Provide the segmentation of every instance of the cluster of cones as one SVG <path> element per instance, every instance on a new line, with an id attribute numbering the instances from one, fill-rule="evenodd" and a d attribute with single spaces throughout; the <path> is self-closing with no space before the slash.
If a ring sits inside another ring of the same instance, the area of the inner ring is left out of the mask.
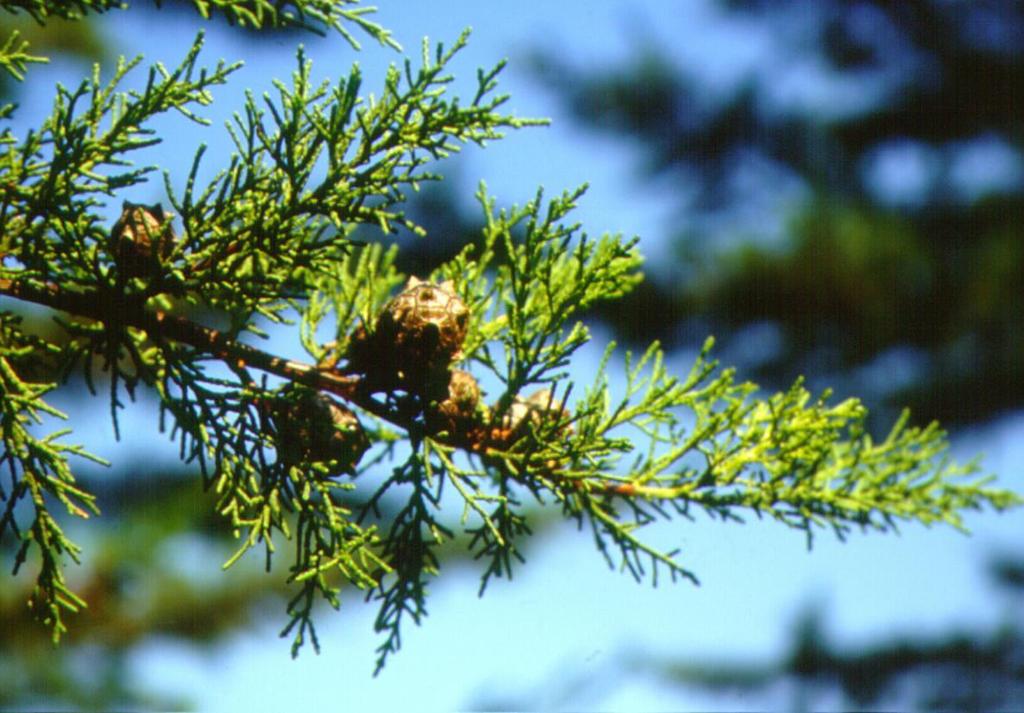
<path id="1" fill-rule="evenodd" d="M 360 325 L 349 339 L 344 372 L 359 376 L 364 393 L 405 394 L 422 410 L 423 426 L 428 435 L 446 434 L 450 441 L 471 449 L 486 445 L 507 447 L 547 418 L 563 419 L 563 410 L 552 402 L 552 393 L 544 389 L 527 398 L 516 398 L 496 425 L 492 421 L 492 410 L 481 402 L 481 390 L 475 378 L 467 371 L 452 368 L 452 364 L 462 357 L 462 348 L 469 326 L 470 312 L 449 282 L 435 284 L 412 277 L 404 289 L 384 306 L 371 329 Z M 370 445 L 355 414 L 327 395 L 305 388 L 303 397 L 281 413 L 274 422 L 289 425 L 278 429 L 281 456 L 303 462 L 332 461 L 335 473 L 351 472 Z"/>
<path id="2" fill-rule="evenodd" d="M 404 394 L 422 415 L 422 427 L 428 435 L 446 434 L 451 443 L 480 451 L 484 445 L 506 447 L 546 420 L 564 420 L 564 412 L 546 388 L 526 398 L 516 397 L 495 424 L 491 409 L 481 403 L 481 387 L 469 372 L 451 367 L 460 359 L 472 315 L 449 281 L 437 285 L 411 277 L 404 290 L 384 305 L 373 325 L 358 327 L 349 338 L 346 354 L 336 356 L 335 361 L 345 360 L 344 372 L 359 377 L 363 393 Z M 290 465 L 325 463 L 331 476 L 353 472 L 371 444 L 356 414 L 329 395 L 303 385 L 290 383 L 261 402 L 269 419 L 279 460 Z M 111 230 L 111 250 L 124 277 L 139 277 L 154 273 L 171 254 L 175 241 L 169 217 L 161 207 L 126 203 L 121 217 Z"/>
<path id="3" fill-rule="evenodd" d="M 360 376 L 365 393 L 406 394 L 422 410 L 423 426 L 428 435 L 446 434 L 449 441 L 472 450 L 485 445 L 506 447 L 527 433 L 530 424 L 538 425 L 546 418 L 561 419 L 564 415 L 561 408 L 552 404 L 551 391 L 542 390 L 527 398 L 516 398 L 497 424 L 493 423 L 492 410 L 481 402 L 481 390 L 477 381 L 469 372 L 451 367 L 461 357 L 471 315 L 450 281 L 438 284 L 411 277 L 404 290 L 384 305 L 372 327 L 359 326 L 349 339 L 344 372 Z M 345 425 L 337 431 L 338 451 L 342 439 L 357 446 L 351 453 L 348 465 L 352 468 L 366 449 L 364 439 L 349 433 L 346 426 L 356 416 L 346 409 L 336 415 Z M 341 408 L 330 397 L 318 393 L 318 398 L 330 402 L 333 408 Z"/>

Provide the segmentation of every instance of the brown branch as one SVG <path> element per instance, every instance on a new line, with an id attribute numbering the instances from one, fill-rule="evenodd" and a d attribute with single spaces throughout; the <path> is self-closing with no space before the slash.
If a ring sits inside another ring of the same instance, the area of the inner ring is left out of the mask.
<path id="1" fill-rule="evenodd" d="M 190 345 L 215 357 L 240 367 L 250 366 L 269 373 L 331 392 L 355 403 L 375 415 L 387 417 L 379 403 L 359 393 L 359 376 L 345 375 L 301 362 L 285 359 L 240 342 L 217 330 L 160 310 L 149 310 L 139 301 L 127 300 L 111 292 L 101 291 L 78 292 L 65 289 L 52 283 L 36 284 L 21 280 L 0 279 L 0 293 L 106 323 L 112 321 L 113 314 L 120 323 L 142 330 L 154 338 L 164 338 Z"/>
<path id="2" fill-rule="evenodd" d="M 239 369 L 250 367 L 335 394 L 382 419 L 407 430 L 413 427 L 413 421 L 408 415 L 389 408 L 372 398 L 365 388 L 362 377 L 282 358 L 240 342 L 217 330 L 160 310 L 147 310 L 141 300 L 129 300 L 111 291 L 72 291 L 51 283 L 38 283 L 0 278 L 0 295 L 6 295 L 105 323 L 113 321 L 142 330 L 154 339 L 163 338 L 186 344 L 211 355 Z M 490 451 L 506 451 L 516 439 L 511 428 L 479 423 L 438 440 L 447 444 L 486 457 Z M 633 495 L 636 491 L 631 484 L 596 483 L 588 481 L 589 487 L 608 494 Z M 545 477 L 568 484 L 575 489 L 582 485 L 573 479 L 561 478 L 550 467 L 542 468 Z"/>

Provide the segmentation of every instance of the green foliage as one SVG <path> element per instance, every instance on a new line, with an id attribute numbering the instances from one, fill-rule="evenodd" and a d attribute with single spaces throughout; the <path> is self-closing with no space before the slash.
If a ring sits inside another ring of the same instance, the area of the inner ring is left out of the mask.
<path id="1" fill-rule="evenodd" d="M 354 49 L 360 49 L 360 44 L 346 26 L 351 24 L 383 45 L 400 51 L 400 45 L 391 37 L 390 32 L 367 17 L 376 10 L 372 7 L 358 7 L 359 0 L 294 0 L 270 2 L 266 0 L 193 0 L 196 9 L 204 19 L 217 12 L 222 13 L 231 23 L 254 28 L 277 27 L 298 27 L 325 35 L 325 29 L 332 29 L 340 33 Z"/>
<path id="2" fill-rule="evenodd" d="M 197 70 L 196 63 L 202 39 L 196 41 L 180 66 L 169 72 L 161 63 L 150 69 L 144 91 L 118 92 L 117 88 L 126 75 L 141 62 L 141 57 L 128 61 L 121 57 L 109 82 L 101 82 L 98 64 L 91 77 L 72 91 L 59 86 L 51 115 L 19 142 L 7 131 L 0 168 L 6 180 L 0 225 L 13 246 L 18 246 L 17 258 L 24 266 L 23 276 L 56 280 L 65 286 L 93 285 L 107 276 L 100 265 L 103 232 L 91 212 L 102 198 L 144 180 L 154 167 L 134 168 L 130 155 L 161 141 L 144 124 L 156 115 L 172 110 L 201 123 L 190 107 L 211 102 L 210 88 L 223 83 L 236 67 L 220 63 L 214 71 Z"/>
<path id="3" fill-rule="evenodd" d="M 359 5 L 359 0 L 236 0 L 192 0 L 191 5 L 204 20 L 220 14 L 231 24 L 256 29 L 279 28 L 299 28 L 323 35 L 329 30 L 338 31 L 356 50 L 361 46 L 348 27 L 353 26 L 383 45 L 401 49 L 386 29 L 368 18 L 376 9 Z M 0 7 L 9 12 L 23 11 L 40 23 L 52 18 L 75 20 L 90 14 L 129 8 L 127 0 L 64 0 L 57 2 L 50 0 L 2 0 Z M 163 5 L 162 0 L 154 0 L 157 7 Z"/>
<path id="4" fill-rule="evenodd" d="M 396 225 L 418 230 L 400 211 L 405 191 L 440 176 L 421 170 L 431 162 L 448 156 L 466 141 L 481 144 L 501 137 L 502 128 L 516 128 L 537 122 L 503 116 L 497 111 L 506 98 L 492 94 L 502 65 L 480 74 L 478 91 L 467 106 L 445 96 L 445 87 L 452 79 L 444 69 L 466 42 L 465 34 L 448 51 L 439 45 L 433 56 L 425 43 L 420 67 L 414 69 L 410 61 L 388 70 L 381 96 L 360 101 L 361 77 L 358 67 L 336 84 L 311 85 L 311 66 L 300 49 L 291 87 L 276 82 L 277 98 L 250 96 L 229 130 L 237 151 L 228 167 L 200 191 L 194 184 L 203 150 L 199 150 L 180 202 L 168 180 L 168 189 L 188 236 L 187 248 L 192 265 L 208 263 L 209 268 L 181 276 L 189 290 L 207 303 L 233 311 L 257 311 L 270 318 L 283 290 L 318 273 L 333 273 L 338 259 L 348 250 L 350 233 L 359 224 L 375 225 L 390 233 Z"/>
<path id="5" fill-rule="evenodd" d="M 9 12 L 25 12 L 38 22 L 43 22 L 51 18 L 74 19 L 79 19 L 89 13 L 101 13 L 109 10 L 123 7 L 125 3 L 121 0 L 69 0 L 65 2 L 53 2 L 49 0 L 3 0 L 0 5 L 5 10 Z"/>
<path id="6" fill-rule="evenodd" d="M 22 39 L 18 31 L 13 31 L 0 49 L 0 66 L 9 74 L 19 81 L 23 79 L 29 63 L 43 63 L 47 61 L 45 57 L 31 55 L 27 51 L 29 43 Z"/>
<path id="7" fill-rule="evenodd" d="M 489 448 L 477 461 L 461 462 L 451 444 L 428 436 L 376 491 L 375 500 L 399 488 L 407 505 L 384 534 L 384 561 L 399 563 L 381 585 L 382 608 L 376 625 L 388 633 L 380 661 L 398 647 L 400 622 L 407 615 L 417 622 L 424 616 L 427 582 L 439 572 L 435 549 L 457 535 L 440 508 L 446 481 L 464 503 L 460 525 L 476 556 L 487 562 L 482 587 L 492 575 L 511 575 L 512 561 L 519 558 L 518 539 L 529 531 L 522 512 L 523 495 L 557 502 L 566 514 L 589 527 L 608 562 L 656 584 L 660 570 L 697 581 L 674 552 L 662 552 L 641 539 L 642 528 L 676 514 L 689 518 L 697 508 L 719 518 L 737 520 L 743 511 L 769 516 L 806 534 L 809 544 L 815 527 L 828 527 L 842 538 L 854 528 L 887 531 L 900 521 L 943 522 L 961 528 L 960 512 L 988 505 L 1000 510 L 1019 503 L 1015 495 L 986 487 L 988 479 L 975 477 L 976 466 L 949 462 L 943 432 L 936 426 L 909 428 L 905 417 L 877 444 L 864 430 L 865 407 L 853 398 L 830 406 L 827 393 L 815 399 L 800 385 L 765 399 L 754 398 L 757 388 L 707 360 L 711 339 L 687 378 L 669 375 L 656 344 L 636 360 L 625 357 L 626 393 L 613 394 L 607 374 L 611 345 L 599 373 L 569 415 L 540 423 L 529 437 L 504 450 Z M 638 256 L 631 244 L 609 236 L 594 242 L 563 221 L 583 191 L 575 191 L 545 204 L 541 199 L 496 214 L 493 200 L 481 191 L 486 224 L 483 248 L 468 248 L 434 276 L 452 280 L 474 315 L 462 365 L 493 375 L 505 388 L 496 400 L 491 422 L 496 423 L 525 386 L 544 383 L 559 395 L 575 390 L 564 368 L 590 335 L 573 314 L 599 299 L 615 299 L 637 279 Z M 335 289 L 323 282 L 321 288 L 341 294 L 369 294 L 382 274 L 391 274 L 391 256 L 375 247 L 367 249 L 376 259 L 361 259 L 355 278 L 363 289 L 353 288 L 350 262 Z M 508 259 L 494 265 L 499 246 Z"/>
<path id="8" fill-rule="evenodd" d="M 89 454 L 27 427 L 42 414 L 60 416 L 41 399 L 59 383 L 31 382 L 32 359 L 47 357 L 94 386 L 101 369 L 107 371 L 112 415 L 140 386 L 155 392 L 184 462 L 195 464 L 238 545 L 225 568 L 259 548 L 270 570 L 282 541 L 290 541 L 288 625 L 294 654 L 308 641 L 318 648 L 312 614 L 319 600 L 337 609 L 343 588 L 357 587 L 378 604 L 379 668 L 400 645 L 402 623 L 424 617 L 429 581 L 440 573 L 440 548 L 460 539 L 484 565 L 481 591 L 492 576 L 510 576 L 530 528 L 525 502 L 556 503 L 564 515 L 590 528 L 607 562 L 656 583 L 660 572 L 697 581 L 675 551 L 662 551 L 642 537 L 645 525 L 701 509 L 722 519 L 763 513 L 810 535 L 816 527 L 829 527 L 842 537 L 854 527 L 887 530 L 900 520 L 961 525 L 961 511 L 988 505 L 1001 510 L 1021 502 L 947 459 L 942 431 L 899 424 L 878 444 L 863 431 L 865 409 L 853 399 L 832 406 L 800 386 L 767 398 L 708 359 L 709 341 L 687 377 L 670 375 L 658 345 L 624 361 L 625 391 L 617 394 L 608 375 L 614 346 L 610 344 L 593 383 L 577 386 L 569 376 L 573 358 L 591 338 L 580 314 L 595 303 L 621 299 L 642 280 L 636 242 L 613 235 L 592 239 L 569 219 L 584 189 L 503 209 L 481 188 L 485 225 L 480 246 L 464 250 L 430 277 L 448 281 L 471 315 L 458 364 L 499 389 L 461 428 L 431 429 L 426 414 L 438 404 L 424 393 L 384 393 L 345 363 L 354 333 L 371 328 L 398 283 L 394 250 L 352 241 L 357 226 L 420 230 L 400 209 L 407 192 L 441 176 L 428 169 L 467 142 L 484 144 L 508 129 L 540 123 L 500 113 L 504 97 L 494 93 L 501 65 L 478 74 L 478 89 L 468 103 L 447 97 L 448 66 L 466 42 L 465 34 L 449 49 L 424 46 L 419 67 L 408 61 L 387 71 L 381 95 L 362 98 L 358 68 L 336 83 L 312 84 L 310 65 L 300 49 L 290 85 L 277 81 L 275 95 L 251 96 L 227 128 L 236 153 L 205 186 L 198 185 L 202 146 L 180 191 L 170 174 L 163 179 L 183 232 L 169 237 L 168 250 L 101 226 L 95 209 L 122 189 L 146 181 L 155 167 L 135 165 L 136 154 L 160 141 L 146 124 L 172 109 L 191 121 L 238 65 L 200 66 L 201 35 L 176 69 L 154 66 L 142 91 L 117 90 L 140 60 L 121 60 L 108 83 L 96 72 L 75 90 L 59 88 L 50 117 L 19 141 L 7 130 L 0 159 L 0 235 L 4 236 L 0 294 L 62 310 L 63 343 L 30 336 L 5 312 L 0 350 L 5 456 L 9 480 L 0 532 L 15 537 L 19 567 L 33 547 L 40 563 L 33 600 L 57 638 L 66 628 L 60 615 L 83 604 L 64 581 L 61 566 L 78 552 L 49 510 L 54 501 L 79 518 L 95 511 L 92 496 L 76 485 L 67 458 Z M 282 458 L 273 408 L 299 414 L 301 390 L 277 389 L 272 376 L 342 398 L 357 414 L 374 448 L 353 476 L 338 477 L 318 458 Z M 259 319 L 285 324 L 297 312 L 299 340 L 315 363 L 285 360 L 244 343 L 245 333 L 260 336 Z M 326 25 L 349 3 L 294 3 Z M 253 23 L 267 22 L 262 3 L 217 3 Z M 215 331 L 193 316 L 202 309 L 228 325 Z M 122 247 L 150 251 L 129 271 Z M 321 326 L 333 323 L 333 341 L 320 343 Z"/>
<path id="9" fill-rule="evenodd" d="M 0 490 L 4 508 L 0 518 L 0 536 L 10 533 L 20 543 L 14 558 L 13 574 L 17 574 L 33 550 L 39 561 L 39 568 L 29 605 L 50 629 L 55 643 L 66 630 L 63 614 L 77 611 L 86 603 L 68 588 L 64 571 L 65 557 L 77 562 L 80 548 L 66 536 L 64 529 L 51 510 L 51 503 L 56 500 L 70 515 L 82 518 L 99 513 L 92 495 L 78 487 L 69 465 L 69 457 L 74 456 L 105 463 L 78 446 L 65 444 L 61 440 L 71 429 L 62 429 L 40 436 L 33 433 L 34 427 L 44 425 L 50 419 L 66 419 L 65 415 L 45 402 L 43 397 L 57 385 L 29 383 L 20 377 L 13 363 L 50 352 L 49 346 L 22 333 L 18 327 L 18 320 L 7 313 L 0 313 L 0 436 L 3 446 L 0 456 L 0 468 L 10 479 L 10 490 Z M 15 511 L 23 498 L 30 508 L 30 513 Z"/>

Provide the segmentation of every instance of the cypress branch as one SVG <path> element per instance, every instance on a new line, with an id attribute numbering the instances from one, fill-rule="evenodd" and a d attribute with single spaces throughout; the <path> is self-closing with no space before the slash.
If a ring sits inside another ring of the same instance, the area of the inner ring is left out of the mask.
<path id="1" fill-rule="evenodd" d="M 357 587 L 379 605 L 377 672 L 400 646 L 403 623 L 426 616 L 429 581 L 441 573 L 440 548 L 459 538 L 483 564 L 481 594 L 493 576 L 510 577 L 531 529 L 523 503 L 532 497 L 589 529 L 608 564 L 655 584 L 666 570 L 672 580 L 698 581 L 678 551 L 655 548 L 643 535 L 650 524 L 699 512 L 729 520 L 766 516 L 805 534 L 893 530 L 900 522 L 944 523 L 961 530 L 968 509 L 1017 507 L 1020 496 L 990 487 L 975 463 L 954 464 L 939 426 L 913 427 L 905 415 L 880 442 L 865 431 L 866 408 L 854 398 L 832 405 L 827 393 L 814 398 L 801 384 L 767 397 L 710 358 L 710 338 L 687 375 L 669 374 L 659 345 L 623 359 L 624 387 L 612 387 L 613 344 L 588 384 L 572 377 L 574 358 L 592 336 L 579 315 L 597 302 L 621 299 L 643 279 L 637 240 L 587 234 L 570 218 L 586 187 L 502 209 L 481 185 L 478 197 L 485 222 L 480 240 L 429 275 L 403 276 L 394 268 L 395 252 L 351 239 L 357 227 L 424 232 L 401 209 L 407 192 L 440 177 L 435 166 L 466 143 L 487 144 L 508 130 L 544 123 L 502 113 L 506 97 L 495 93 L 502 65 L 478 72 L 478 87 L 468 104 L 448 96 L 449 66 L 467 42 L 465 33 L 449 48 L 424 44 L 421 61 L 390 67 L 381 92 L 364 99 L 358 67 L 337 82 L 311 83 L 311 64 L 299 49 L 291 79 L 260 98 L 250 93 L 226 130 L 236 152 L 205 186 L 198 181 L 201 146 L 179 191 L 172 175 L 164 178 L 171 208 L 126 204 L 121 219 L 108 229 L 96 215 L 102 201 L 148 178 L 154 167 L 135 165 L 135 157 L 161 140 L 147 123 L 172 109 L 192 122 L 238 65 L 200 66 L 201 34 L 176 68 L 152 67 L 144 90 L 124 93 L 117 87 L 142 61 L 121 59 L 110 81 L 101 82 L 99 69 L 73 90 L 59 88 L 50 117 L 19 140 L 5 132 L 0 149 L 0 295 L 58 310 L 61 340 L 31 336 L 12 313 L 0 313 L 4 490 L 0 534 L 16 538 L 15 569 L 34 552 L 39 567 L 32 602 L 57 639 L 66 629 L 62 616 L 85 605 L 63 578 L 63 565 L 79 555 L 50 508 L 56 501 L 74 518 L 98 514 L 93 496 L 76 484 L 69 457 L 95 458 L 78 446 L 62 445 L 65 430 L 41 437 L 26 426 L 62 416 L 42 399 L 63 381 L 32 382 L 32 361 L 59 362 L 65 379 L 78 370 L 92 388 L 100 371 L 107 371 L 112 417 L 140 387 L 155 392 L 184 462 L 194 464 L 238 542 L 225 567 L 260 548 L 270 569 L 283 539 L 295 545 L 287 579 L 295 593 L 287 607 L 293 655 L 316 638 L 314 610 L 319 600 L 337 609 L 344 587 Z M 351 22 L 383 43 L 392 41 L 350 2 L 312 1 L 274 4 L 224 1 L 195 4 L 239 24 L 344 29 Z M 285 359 L 245 343 L 263 320 L 286 325 L 298 314 L 297 337 L 311 361 Z M 55 3 L 10 3 L 45 21 Z M 442 506 L 445 483 L 463 505 L 456 517 Z M 67 4 L 70 14 L 107 9 L 103 3 Z M 211 313 L 227 326 L 213 329 L 193 315 Z M 7 66 L 22 72 L 26 61 L 9 52 Z M 367 496 L 359 506 L 344 496 L 354 489 Z M 480 393 L 485 375 L 501 393 Z M 408 457 L 395 457 L 398 442 L 408 443 Z"/>

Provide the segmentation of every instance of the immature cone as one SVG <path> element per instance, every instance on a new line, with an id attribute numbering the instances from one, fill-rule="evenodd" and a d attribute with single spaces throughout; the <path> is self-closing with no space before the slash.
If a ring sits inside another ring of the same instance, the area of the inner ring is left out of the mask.
<path id="1" fill-rule="evenodd" d="M 370 443 L 356 415 L 330 397 L 307 387 L 289 385 L 280 391 L 286 397 L 275 403 L 272 409 L 272 418 L 276 433 L 276 444 L 280 460 L 290 465 L 322 462 L 328 464 L 332 476 L 344 473 L 353 473 L 356 466 L 369 447 Z M 291 396 L 297 392 L 297 399 Z"/>
<path id="2" fill-rule="evenodd" d="M 567 414 L 563 404 L 556 402 L 550 389 L 542 389 L 527 397 L 516 397 L 504 417 L 502 425 L 511 435 L 514 441 L 526 434 L 531 424 L 535 427 L 546 421 L 558 421 L 566 418 Z"/>
<path id="3" fill-rule="evenodd" d="M 111 248 L 116 258 L 118 266 L 122 274 L 129 277 L 141 277 L 154 274 L 159 268 L 160 264 L 170 256 L 177 239 L 171 224 L 170 215 L 166 213 L 160 204 L 149 205 L 137 204 L 124 201 L 121 215 L 112 227 L 110 235 Z"/>
<path id="4" fill-rule="evenodd" d="M 463 434 L 475 421 L 481 392 L 476 379 L 466 371 L 453 370 L 450 375 L 447 398 L 437 403 L 432 403 L 426 414 L 426 421 L 429 430 L 434 433 L 446 431 L 450 434 Z"/>
<path id="5" fill-rule="evenodd" d="M 385 305 L 371 334 L 361 327 L 352 336 L 349 353 L 350 368 L 367 374 L 372 387 L 388 390 L 402 389 L 429 399 L 439 400 L 446 397 L 446 376 L 449 365 L 461 356 L 461 348 L 466 336 L 470 314 L 468 308 L 455 293 L 452 281 L 436 284 L 411 277 L 404 290 Z"/>
<path id="6" fill-rule="evenodd" d="M 543 444 L 526 442 L 529 437 L 531 428 L 540 428 L 544 425 L 553 430 L 544 432 L 543 438 L 565 435 L 573 429 L 566 421 L 568 414 L 563 403 L 555 401 L 551 389 L 542 389 L 527 397 L 517 396 L 501 420 L 500 428 L 492 431 L 494 444 L 501 450 L 509 449 L 521 442 L 525 442 L 528 447 L 522 451 L 528 454 L 533 449 L 529 447 Z M 566 458 L 548 458 L 534 454 L 525 461 L 518 461 L 515 471 L 518 475 L 529 474 L 551 476 L 563 469 L 566 463 Z M 507 470 L 508 462 L 498 457 L 486 455 L 482 456 L 484 462 L 502 471 Z"/>

